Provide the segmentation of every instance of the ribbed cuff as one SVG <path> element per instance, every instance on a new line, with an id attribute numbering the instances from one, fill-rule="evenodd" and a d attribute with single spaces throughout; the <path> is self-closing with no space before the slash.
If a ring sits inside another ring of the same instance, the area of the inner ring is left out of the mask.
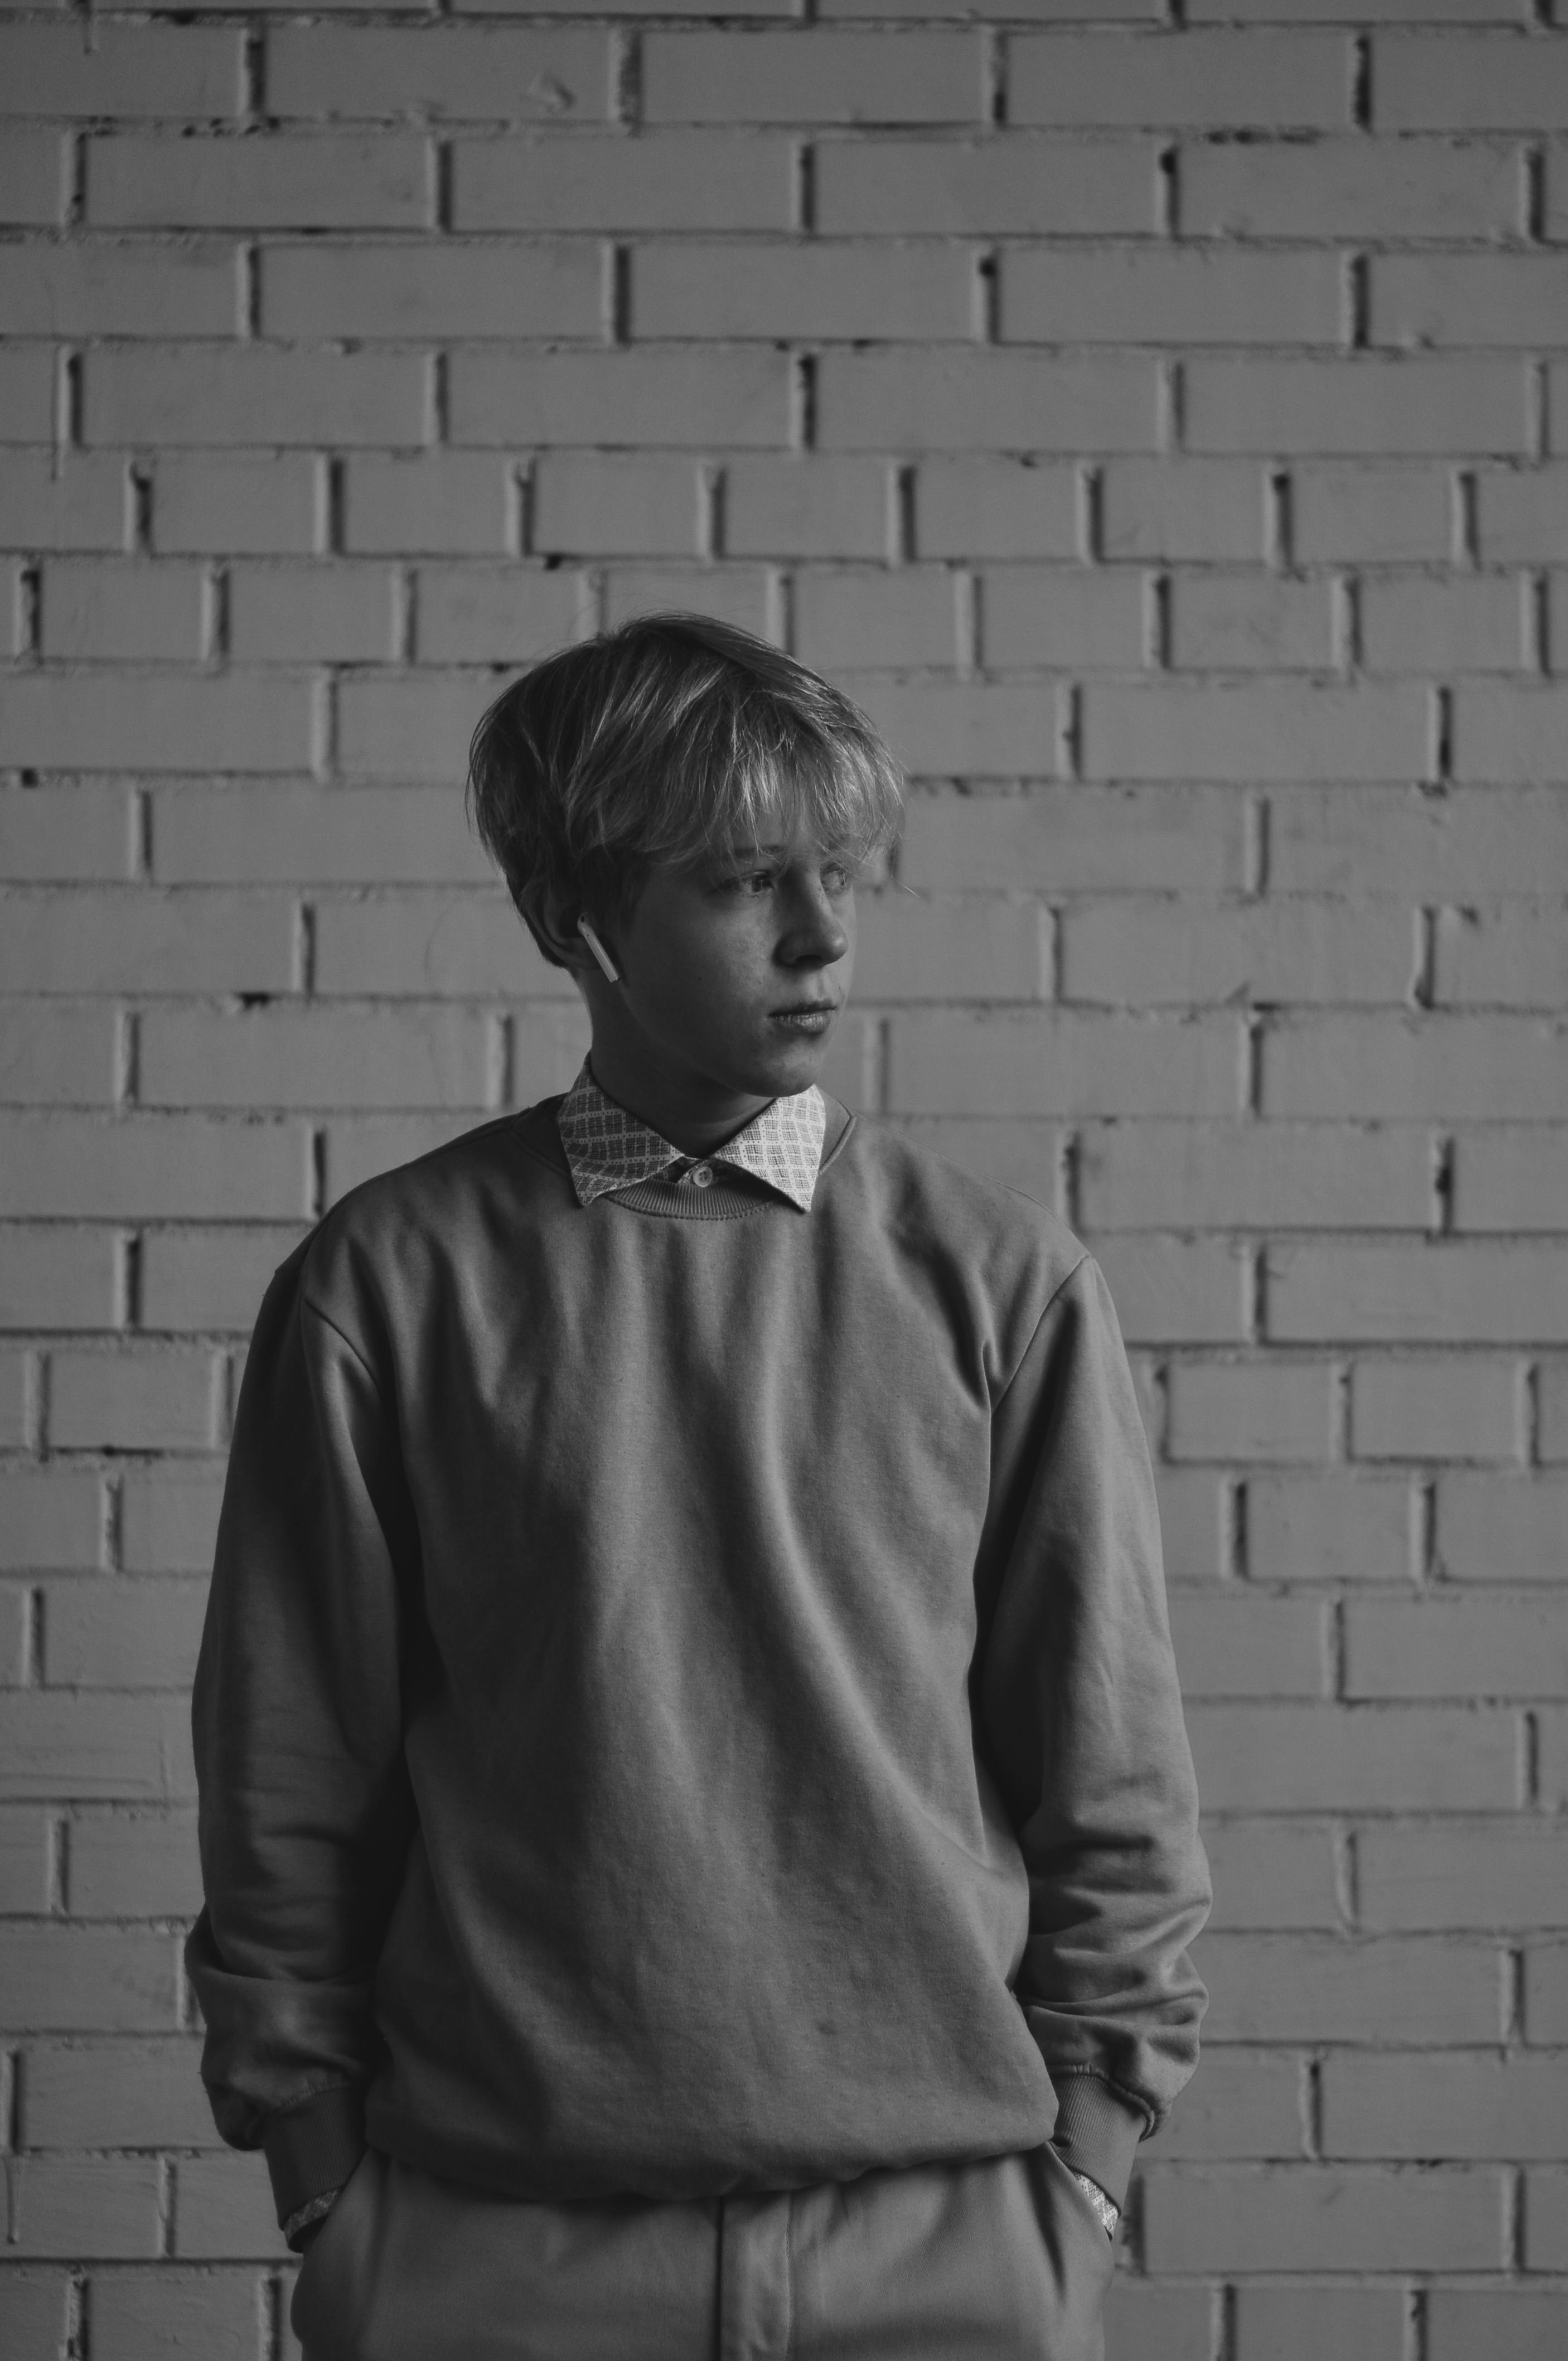
<path id="1" fill-rule="evenodd" d="M 342 2187 L 349 2179 L 365 2149 L 363 2094 L 357 2086 L 340 2084 L 322 2092 L 300 2106 L 269 2119 L 263 2130 L 263 2146 L 271 2179 L 278 2220 L 280 2227 L 314 2198 Z"/>
<path id="2" fill-rule="evenodd" d="M 1057 2084 L 1059 2110 L 1050 2139 L 1064 2161 L 1071 2169 L 1089 2176 L 1120 2208 L 1124 2207 L 1135 2150 L 1145 2128 L 1146 2117 L 1120 2098 L 1110 2084 L 1094 2073 L 1064 2073 Z"/>

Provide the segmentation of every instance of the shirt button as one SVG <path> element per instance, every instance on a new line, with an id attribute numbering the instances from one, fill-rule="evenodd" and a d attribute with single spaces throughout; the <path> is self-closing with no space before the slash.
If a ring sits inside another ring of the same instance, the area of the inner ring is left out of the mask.
<path id="1" fill-rule="evenodd" d="M 706 1188 L 712 1184 L 714 1175 L 710 1166 L 705 1164 L 695 1167 L 690 1175 L 693 1184 L 699 1188 Z"/>

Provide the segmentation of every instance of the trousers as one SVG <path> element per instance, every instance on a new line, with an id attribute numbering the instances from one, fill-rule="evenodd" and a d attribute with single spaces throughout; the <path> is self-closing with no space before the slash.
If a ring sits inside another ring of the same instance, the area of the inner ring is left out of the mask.
<path id="1" fill-rule="evenodd" d="M 870 2173 L 851 2182 L 707 2201 L 546 2203 L 498 2199 L 429 2175 L 370 2148 L 310 2247 L 295 2288 L 291 2316 L 307 2361 L 1104 2361 L 1100 2313 L 1114 2265 L 1112 2244 L 1072 2176 L 1049 2146 L 1027 2154 Z"/>

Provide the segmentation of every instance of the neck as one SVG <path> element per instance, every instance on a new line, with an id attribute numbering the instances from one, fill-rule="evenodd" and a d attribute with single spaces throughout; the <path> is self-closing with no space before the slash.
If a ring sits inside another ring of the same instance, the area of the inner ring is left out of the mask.
<path id="1" fill-rule="evenodd" d="M 704 1156 L 716 1150 L 773 1102 L 767 1097 L 721 1090 L 703 1078 L 653 1072 L 641 1059 L 635 1067 L 619 1059 L 613 1046 L 596 1038 L 589 1057 L 590 1071 L 601 1090 L 685 1155 Z"/>

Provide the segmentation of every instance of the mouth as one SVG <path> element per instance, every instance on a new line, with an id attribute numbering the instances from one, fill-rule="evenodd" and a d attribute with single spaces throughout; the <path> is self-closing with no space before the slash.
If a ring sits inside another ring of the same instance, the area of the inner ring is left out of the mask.
<path id="1" fill-rule="evenodd" d="M 770 1012 L 770 1021 L 792 1031 L 807 1035 L 820 1035 L 829 1027 L 837 1012 L 837 1003 L 814 1001 Z"/>

